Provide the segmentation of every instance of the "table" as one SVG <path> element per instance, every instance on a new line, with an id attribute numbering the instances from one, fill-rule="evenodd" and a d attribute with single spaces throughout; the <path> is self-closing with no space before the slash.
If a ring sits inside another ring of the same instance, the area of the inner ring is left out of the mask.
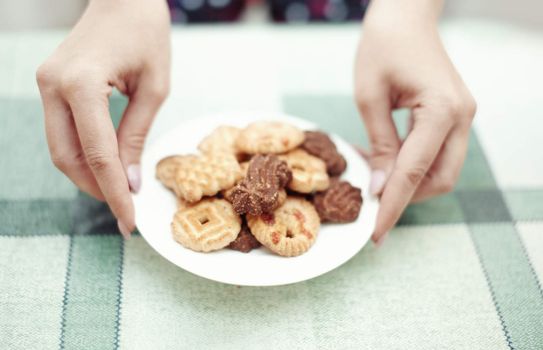
<path id="1" fill-rule="evenodd" d="M 316 349 L 543 349 L 543 140 L 540 135 L 543 125 L 541 79 L 543 75 L 543 36 L 499 23 L 459 21 L 443 23 L 442 32 L 447 48 L 480 104 L 466 163 L 457 187 L 452 193 L 409 208 L 380 250 L 370 244 L 342 267 L 310 281 L 282 287 L 256 288 L 218 284 L 189 274 L 159 257 L 139 235 L 123 243 L 105 206 L 82 194 L 51 165 L 43 132 L 42 110 L 34 78 L 35 69 L 63 38 L 66 31 L 0 33 L 0 345 L 7 349 L 172 349 Z M 171 94 L 149 136 L 149 142 L 184 118 L 225 110 L 281 110 L 307 118 L 357 144 L 368 144 L 351 98 L 353 56 L 359 29 L 356 25 L 271 27 L 251 24 L 239 26 L 175 28 L 173 36 L 173 74 Z M 112 117 L 117 121 L 126 100 L 116 95 L 111 102 Z M 405 132 L 405 113 L 396 115 L 400 129 Z"/>

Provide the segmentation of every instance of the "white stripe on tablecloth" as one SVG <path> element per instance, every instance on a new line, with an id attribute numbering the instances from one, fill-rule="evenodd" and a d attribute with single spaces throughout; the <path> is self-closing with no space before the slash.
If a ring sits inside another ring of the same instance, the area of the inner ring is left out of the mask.
<path id="1" fill-rule="evenodd" d="M 61 323 L 61 314 L 65 275 L 69 242 L 69 236 L 58 235 L 54 236 L 24 236 L 0 237 L 0 347 L 4 349 L 54 349 L 58 347 Z"/>
<path id="2" fill-rule="evenodd" d="M 159 257 L 139 236 L 127 242 L 126 248 L 121 329 L 121 349 L 171 348 L 182 344 L 188 348 L 256 349 L 273 347 L 277 349 L 322 347 L 329 348 L 342 344 L 344 348 L 365 348 L 380 349 L 403 348 L 433 349 L 438 348 L 503 349 L 507 348 L 500 324 L 466 226 L 462 225 L 417 226 L 396 228 L 380 251 L 369 246 L 343 267 L 309 282 L 284 287 L 254 288 L 228 286 L 205 280 L 187 273 Z"/>

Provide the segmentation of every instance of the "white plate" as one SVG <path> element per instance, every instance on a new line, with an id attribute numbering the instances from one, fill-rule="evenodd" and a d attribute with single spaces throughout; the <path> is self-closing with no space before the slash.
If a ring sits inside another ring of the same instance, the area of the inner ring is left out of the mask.
<path id="1" fill-rule="evenodd" d="M 212 280 L 235 285 L 260 286 L 282 285 L 303 281 L 323 274 L 343 264 L 356 254 L 367 242 L 372 232 L 378 207 L 378 201 L 368 195 L 370 171 L 367 165 L 351 146 L 336 135 L 332 135 L 333 140 L 348 162 L 347 170 L 342 177 L 358 187 L 362 188 L 364 201 L 360 215 L 355 223 L 343 224 L 323 224 L 313 248 L 301 256 L 290 258 L 281 257 L 273 254 L 263 247 L 246 254 L 228 249 L 207 253 L 198 253 L 185 248 L 173 240 L 170 225 L 176 206 L 175 197 L 155 177 L 155 164 L 167 155 L 197 152 L 197 144 L 218 125 L 230 125 L 242 127 L 257 119 L 280 120 L 287 122 L 306 130 L 319 128 L 313 124 L 298 118 L 276 113 L 235 112 L 193 119 L 184 122 L 160 138 L 153 144 L 146 147 L 142 159 L 142 184 L 140 192 L 133 196 L 136 210 L 136 224 L 142 236 L 158 253 L 171 262 L 192 273 Z"/>

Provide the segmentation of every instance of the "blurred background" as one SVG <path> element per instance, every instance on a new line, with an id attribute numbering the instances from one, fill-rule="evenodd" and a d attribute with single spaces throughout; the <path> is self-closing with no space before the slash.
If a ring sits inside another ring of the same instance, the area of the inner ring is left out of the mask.
<path id="1" fill-rule="evenodd" d="M 168 0 L 173 22 L 179 24 L 221 22 L 265 22 L 270 21 L 278 23 L 331 22 L 358 21 L 363 17 L 369 0 Z M 17 30 L 70 27 L 74 24 L 86 5 L 87 0 L 22 0 L 16 1 L 0 0 L 0 30 Z M 543 29 L 543 2 L 536 0 L 522 0 L 513 2 L 505 0 L 455 0 L 446 2 L 444 18 L 466 17 L 502 20 L 535 29 Z"/>

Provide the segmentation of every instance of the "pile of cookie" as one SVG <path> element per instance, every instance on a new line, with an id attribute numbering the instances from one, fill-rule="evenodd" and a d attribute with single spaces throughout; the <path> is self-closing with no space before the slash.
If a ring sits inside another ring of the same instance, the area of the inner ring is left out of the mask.
<path id="1" fill-rule="evenodd" d="M 174 239 L 184 246 L 195 251 L 208 252 L 227 247 L 244 252 L 248 252 L 263 245 L 280 256 L 297 256 L 306 252 L 315 242 L 322 222 L 344 223 L 354 221 L 358 217 L 362 204 L 361 190 L 338 178 L 348 166 L 343 156 L 338 152 L 334 143 L 325 133 L 318 131 L 303 131 L 289 124 L 275 121 L 256 121 L 242 129 L 230 126 L 220 126 L 202 140 L 198 147 L 201 154 L 177 155 L 164 158 L 156 165 L 156 177 L 177 196 L 178 208 L 171 225 Z"/>

